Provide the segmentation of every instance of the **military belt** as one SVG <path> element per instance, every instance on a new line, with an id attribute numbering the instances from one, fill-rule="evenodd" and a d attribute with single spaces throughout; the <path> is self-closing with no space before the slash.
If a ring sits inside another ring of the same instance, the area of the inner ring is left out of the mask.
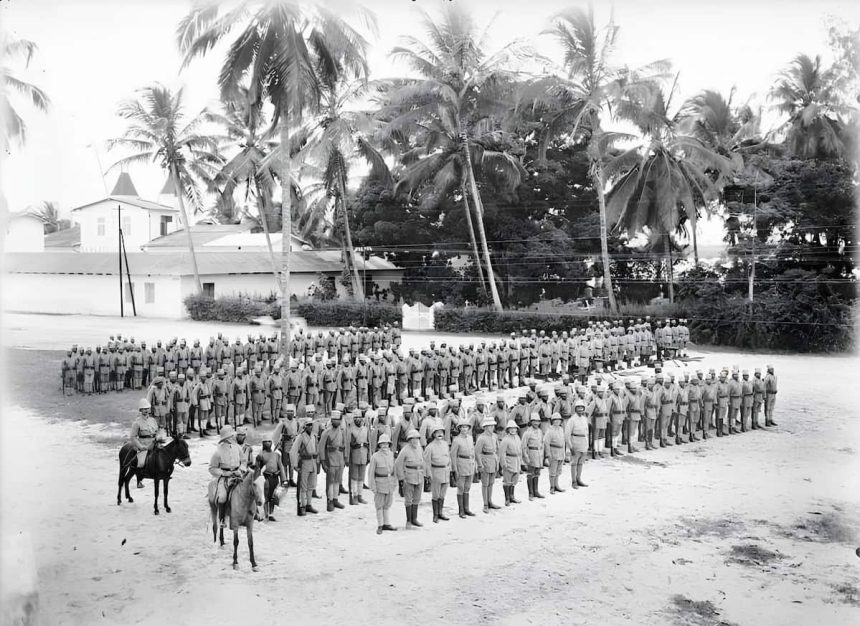
<path id="1" fill-rule="evenodd" d="M 472 457 L 473 456 L 467 455 L 458 454 L 458 458 L 465 459 L 471 459 Z"/>
<path id="2" fill-rule="evenodd" d="M 674 403 L 671 400 L 667 401 L 664 400 L 660 402 L 662 403 L 660 404 L 665 405 L 669 405 Z"/>
<path id="3" fill-rule="evenodd" d="M 152 435 L 143 435 L 139 434 L 138 437 L 140 439 L 151 438 L 154 436 Z"/>
<path id="4" fill-rule="evenodd" d="M 448 467 L 447 465 L 432 464 L 430 465 L 434 468 L 440 469 L 443 469 Z"/>
<path id="5" fill-rule="evenodd" d="M 540 448 L 539 446 L 537 447 L 529 445 L 528 448 L 531 450 L 540 450 Z"/>
<path id="6" fill-rule="evenodd" d="M 769 391 L 768 390 L 767 395 L 775 395 L 778 393 L 775 391 Z"/>
<path id="7" fill-rule="evenodd" d="M 408 469 L 419 469 L 419 466 L 417 465 L 413 465 L 405 464 L 405 467 Z M 435 464 L 433 467 L 437 467 Z M 446 467 L 444 466 L 438 466 L 441 467 Z"/>
<path id="8" fill-rule="evenodd" d="M 563 445 L 555 444 L 551 443 L 550 446 L 552 448 L 561 448 L 565 447 Z"/>
<path id="9" fill-rule="evenodd" d="M 385 478 L 391 476 L 387 473 L 381 473 L 375 472 L 375 477 L 378 478 Z"/>
<path id="10" fill-rule="evenodd" d="M 314 454 L 302 454 L 301 457 L 302 460 L 307 460 L 316 459 L 318 455 Z"/>
<path id="11" fill-rule="evenodd" d="M 328 446 L 325 448 L 329 451 L 335 450 L 338 451 L 344 451 L 344 446 Z"/>
<path id="12" fill-rule="evenodd" d="M 506 456 L 511 457 L 519 457 L 520 455 L 516 453 L 514 453 L 506 452 Z"/>
<path id="13" fill-rule="evenodd" d="M 639 410 L 630 409 L 629 413 L 634 414 L 639 414 L 642 412 Z"/>
<path id="14" fill-rule="evenodd" d="M 689 404 L 689 402 L 679 402 L 679 405 L 684 406 Z"/>

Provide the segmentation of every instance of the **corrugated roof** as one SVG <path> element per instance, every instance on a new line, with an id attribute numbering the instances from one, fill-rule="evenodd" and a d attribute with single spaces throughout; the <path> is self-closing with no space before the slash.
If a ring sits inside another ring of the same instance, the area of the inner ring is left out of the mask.
<path id="1" fill-rule="evenodd" d="M 54 232 L 45 236 L 44 243 L 46 248 L 72 248 L 80 245 L 81 231 L 80 225 L 76 225 L 71 228 Z"/>
<path id="2" fill-rule="evenodd" d="M 95 274 L 116 275 L 118 268 L 117 254 L 113 253 L 80 253 L 71 255 L 63 252 L 48 251 L 39 253 L 9 253 L 4 256 L 4 267 L 7 273 L 60 274 Z M 200 275 L 231 274 L 271 274 L 271 262 L 267 252 L 199 252 L 196 256 Z M 188 252 L 169 252 L 160 254 L 128 253 L 128 265 L 133 275 L 187 276 L 193 274 L 191 259 Z M 321 251 L 292 251 L 290 272 L 299 273 L 340 272 L 343 267 L 339 250 Z M 379 257 L 372 257 L 366 264 L 367 271 L 395 271 L 400 269 Z M 358 258 L 359 268 L 366 269 Z"/>
<path id="3" fill-rule="evenodd" d="M 195 246 L 203 246 L 212 241 L 233 233 L 251 230 L 251 224 L 194 224 L 191 228 L 192 239 Z M 143 248 L 187 248 L 185 229 L 180 229 L 167 235 L 158 237 L 145 244 Z"/>

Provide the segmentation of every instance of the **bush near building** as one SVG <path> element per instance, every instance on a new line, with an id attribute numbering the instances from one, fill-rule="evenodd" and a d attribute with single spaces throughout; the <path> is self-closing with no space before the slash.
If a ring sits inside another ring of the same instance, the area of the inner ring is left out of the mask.
<path id="1" fill-rule="evenodd" d="M 292 308 L 297 315 L 303 317 L 309 326 L 337 327 L 356 326 L 381 327 L 386 324 L 402 323 L 402 312 L 401 307 L 396 305 L 355 301 L 302 301 Z"/>
<path id="2" fill-rule="evenodd" d="M 217 321 L 239 323 L 248 323 L 251 319 L 264 316 L 271 316 L 276 319 L 280 319 L 280 308 L 276 302 L 261 300 L 240 295 L 236 296 L 221 296 L 213 298 L 200 294 L 188 296 L 184 301 L 185 305 L 191 318 L 198 321 Z"/>

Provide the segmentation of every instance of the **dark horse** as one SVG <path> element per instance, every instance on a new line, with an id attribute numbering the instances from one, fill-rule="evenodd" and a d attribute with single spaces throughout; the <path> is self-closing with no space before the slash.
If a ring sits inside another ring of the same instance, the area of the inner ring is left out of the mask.
<path id="1" fill-rule="evenodd" d="M 260 469 L 254 466 L 253 471 L 248 471 L 229 492 L 226 513 L 229 518 L 230 527 L 233 531 L 233 568 L 238 569 L 237 553 L 239 540 L 238 531 L 242 525 L 246 528 L 248 548 L 253 572 L 258 570 L 254 555 L 253 536 L 253 527 L 258 507 L 263 505 L 262 491 L 255 481 L 260 475 Z M 218 528 L 218 506 L 216 502 L 216 481 L 211 481 L 209 489 L 209 500 L 213 534 L 213 542 L 220 538 L 220 546 L 224 546 L 224 528 Z"/>
<path id="2" fill-rule="evenodd" d="M 148 478 L 153 480 L 154 486 L 154 514 L 158 515 L 159 480 L 164 482 L 164 508 L 167 513 L 171 512 L 168 502 L 168 485 L 173 472 L 175 463 L 179 462 L 185 466 L 190 466 L 191 462 L 187 443 L 181 439 L 173 439 L 171 442 L 160 448 L 156 446 L 148 452 L 143 469 L 137 467 L 137 451 L 132 443 L 125 443 L 119 453 L 119 470 L 117 500 L 117 504 L 121 505 L 121 494 L 124 486 L 127 502 L 134 502 L 129 492 L 129 483 L 132 477 L 136 475 L 139 479 Z"/>

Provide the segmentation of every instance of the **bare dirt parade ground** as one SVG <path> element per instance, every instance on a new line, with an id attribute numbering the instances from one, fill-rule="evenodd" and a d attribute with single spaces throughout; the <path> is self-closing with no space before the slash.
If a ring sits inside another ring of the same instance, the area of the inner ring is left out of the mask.
<path id="1" fill-rule="evenodd" d="M 135 415 L 138 392 L 64 399 L 59 390 L 59 362 L 69 344 L 96 345 L 118 331 L 148 342 L 178 336 L 203 342 L 220 330 L 232 339 L 261 329 L 234 325 L 109 318 L 7 314 L 3 321 L 4 389 L 0 440 L 4 623 L 11 623 L 25 600 L 38 605 L 38 624 L 108 624 L 302 623 L 397 624 L 404 623 L 595 624 L 860 624 L 860 426 L 858 362 L 854 357 L 742 353 L 693 347 L 691 369 L 774 365 L 779 381 L 775 428 L 587 463 L 582 477 L 590 487 L 549 496 L 546 475 L 540 477 L 545 499 L 528 502 L 522 483 L 517 490 L 524 503 L 468 519 L 432 524 L 427 497 L 418 511 L 424 528 L 405 532 L 402 499 L 396 496 L 391 518 L 400 531 L 376 536 L 373 505 L 348 506 L 342 511 L 297 519 L 292 488 L 274 523 L 255 524 L 255 546 L 260 572 L 251 572 L 244 532 L 240 533 L 239 571 L 232 571 L 230 546 L 221 549 L 212 543 L 206 492 L 208 462 L 216 440 L 190 439 L 192 467 L 176 469 L 170 488 L 171 514 L 152 515 L 152 481 L 133 493 L 135 503 L 116 506 L 117 451 Z M 430 340 L 473 343 L 481 337 L 404 333 L 403 348 L 427 346 Z M 503 501 L 499 484 L 494 501 Z"/>

